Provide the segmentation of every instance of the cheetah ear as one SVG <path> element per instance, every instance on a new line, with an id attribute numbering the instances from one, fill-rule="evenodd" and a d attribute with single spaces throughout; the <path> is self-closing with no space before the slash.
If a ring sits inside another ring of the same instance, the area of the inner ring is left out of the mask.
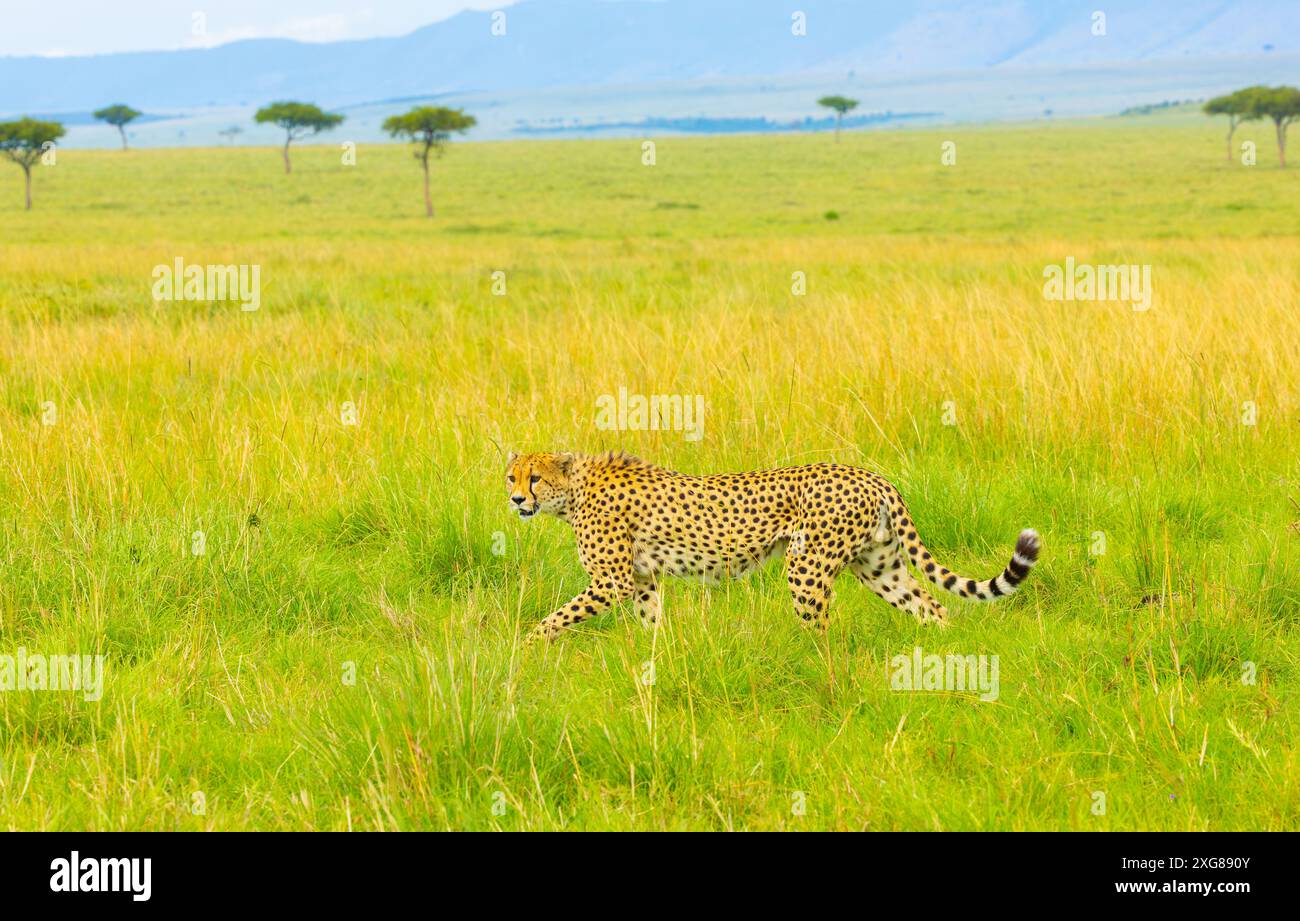
<path id="1" fill-rule="evenodd" d="M 555 463 L 560 471 L 567 475 L 570 471 L 574 460 L 574 454 L 567 452 L 555 454 Z"/>
<path id="2" fill-rule="evenodd" d="M 513 465 L 519 456 L 518 452 L 511 451 L 508 457 L 507 462 L 507 468 Z"/>

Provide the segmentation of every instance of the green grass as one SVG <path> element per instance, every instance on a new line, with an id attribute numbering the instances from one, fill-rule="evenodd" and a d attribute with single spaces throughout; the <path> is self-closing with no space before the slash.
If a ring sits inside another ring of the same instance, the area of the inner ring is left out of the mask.
<path id="1" fill-rule="evenodd" d="M 1218 124 L 1115 119 L 1089 123 L 806 136 L 657 139 L 657 165 L 642 167 L 639 141 L 457 143 L 435 168 L 436 220 L 422 219 L 418 166 L 404 147 L 363 147 L 353 168 L 330 146 L 297 149 L 291 177 L 271 149 L 66 152 L 36 175 L 36 211 L 22 213 L 19 170 L 0 171 L 0 651 L 106 655 L 105 695 L 0 692 L 0 827 L 18 829 L 246 829 L 443 828 L 1294 829 L 1300 827 L 1300 458 L 1296 445 L 1300 278 L 1300 170 L 1278 170 L 1269 132 L 1248 124 L 1237 137 L 1259 141 L 1259 166 L 1228 166 Z M 929 546 L 946 565 L 981 578 L 1001 569 L 1022 526 L 1043 532 L 1044 560 L 1019 595 L 988 607 L 951 600 L 949 630 L 922 629 L 847 578 L 838 585 L 827 638 L 799 627 L 777 567 L 717 589 L 667 582 L 664 630 L 649 636 L 626 610 L 599 618 L 545 650 L 521 648 L 521 634 L 584 585 L 570 532 L 558 521 L 513 519 L 501 484 L 505 450 L 619 448 L 697 474 L 832 459 L 877 468 L 899 484 Z M 151 268 L 180 256 L 190 263 L 258 263 L 263 307 L 151 301 Z M 1065 260 L 1151 264 L 1155 306 L 1043 301 L 1042 268 Z M 928 653 L 999 656 L 1001 696 L 891 692 L 888 662 L 920 644 Z M 596 429 L 595 399 L 619 391 L 704 395 L 705 437 Z M 957 141 L 957 166 L 940 166 L 942 141 Z M 792 273 L 806 273 L 807 295 L 791 296 Z M 507 295 L 492 295 L 492 272 L 506 272 Z M 341 424 L 343 403 L 356 405 L 359 425 Z"/>

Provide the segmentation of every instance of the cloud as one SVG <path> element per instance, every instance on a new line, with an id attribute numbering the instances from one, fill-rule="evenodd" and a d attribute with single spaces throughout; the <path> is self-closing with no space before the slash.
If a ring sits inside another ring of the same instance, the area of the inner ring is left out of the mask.
<path id="1" fill-rule="evenodd" d="M 190 47 L 211 47 L 239 40 L 274 38 L 287 39 L 305 42 L 328 42 L 348 39 L 362 31 L 361 27 L 373 18 L 373 11 L 366 9 L 352 15 L 338 13 L 312 17 L 293 18 L 262 27 L 245 26 L 229 28 L 192 36 L 186 44 Z"/>
<path id="2" fill-rule="evenodd" d="M 273 5 L 262 0 L 196 0 L 192 5 L 170 0 L 57 0 L 58 14 L 50 13 L 50 4 L 20 5 L 12 12 L 6 8 L 0 30 L 0 55 L 68 56 L 210 47 L 233 41 L 262 38 L 280 38 L 315 43 L 403 35 L 467 9 L 497 9 L 511 6 L 516 0 L 358 0 L 277 0 Z"/>

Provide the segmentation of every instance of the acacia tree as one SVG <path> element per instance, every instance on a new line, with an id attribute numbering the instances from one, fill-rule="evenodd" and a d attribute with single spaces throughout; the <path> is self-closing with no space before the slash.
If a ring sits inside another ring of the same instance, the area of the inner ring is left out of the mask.
<path id="1" fill-rule="evenodd" d="M 30 210 L 32 206 L 31 185 L 31 169 L 45 152 L 46 145 L 52 143 L 65 134 L 63 124 L 24 118 L 19 120 L 0 123 L 0 151 L 23 169 L 25 177 L 26 197 L 26 209 Z"/>
<path id="2" fill-rule="evenodd" d="M 255 115 L 255 121 L 260 124 L 272 123 L 285 130 L 286 134 L 283 150 L 283 160 L 286 174 L 291 173 L 291 166 L 289 148 L 292 142 L 336 127 L 344 121 L 344 115 L 326 113 L 313 104 L 294 102 L 276 102 L 259 109 Z"/>
<path id="3" fill-rule="evenodd" d="M 124 128 L 132 121 L 141 116 L 141 112 L 127 105 L 121 104 L 115 104 L 94 112 L 93 117 L 114 126 L 118 129 L 121 136 L 122 145 L 124 150 L 128 147 L 127 139 Z"/>
<path id="4" fill-rule="evenodd" d="M 858 106 L 858 100 L 838 95 L 824 96 L 818 100 L 818 105 L 834 110 L 836 114 L 835 133 L 836 142 L 839 142 L 840 129 L 843 116 Z"/>
<path id="5" fill-rule="evenodd" d="M 1267 117 L 1275 123 L 1280 163 L 1281 168 L 1286 168 L 1286 132 L 1290 123 L 1300 120 L 1300 89 L 1288 86 L 1257 88 L 1250 97 L 1250 114 L 1256 118 Z"/>
<path id="6" fill-rule="evenodd" d="M 430 173 L 429 162 L 430 154 L 436 152 L 441 157 L 452 133 L 463 133 L 476 124 L 476 119 L 459 109 L 426 106 L 417 107 L 402 115 L 394 115 L 385 120 L 382 127 L 391 137 L 408 139 L 417 145 L 415 156 L 422 164 L 424 176 L 424 192 L 427 217 L 434 217 L 434 210 L 430 189 Z"/>
<path id="7" fill-rule="evenodd" d="M 1204 104 L 1203 111 L 1208 115 L 1227 115 L 1229 119 L 1229 127 L 1227 135 L 1227 160 L 1231 164 L 1234 153 L 1232 143 L 1235 131 L 1242 121 L 1258 118 L 1258 114 L 1252 114 L 1250 103 L 1252 95 L 1263 87 L 1250 87 L 1211 99 Z"/>

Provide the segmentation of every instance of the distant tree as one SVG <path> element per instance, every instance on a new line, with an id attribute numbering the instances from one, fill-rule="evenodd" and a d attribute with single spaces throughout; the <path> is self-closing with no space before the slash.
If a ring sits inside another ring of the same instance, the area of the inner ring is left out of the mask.
<path id="1" fill-rule="evenodd" d="M 432 152 L 442 155 L 452 133 L 463 133 L 476 124 L 476 119 L 459 109 L 426 106 L 414 108 L 405 114 L 392 116 L 385 120 L 382 127 L 391 136 L 412 141 L 417 145 L 415 156 L 422 164 L 424 176 L 424 192 L 427 217 L 434 217 L 434 210 L 430 189 L 429 157 Z"/>
<path id="2" fill-rule="evenodd" d="M 225 138 L 233 143 L 234 139 L 244 130 L 238 125 L 232 125 L 219 131 L 218 135 Z"/>
<path id="3" fill-rule="evenodd" d="M 313 104 L 294 102 L 277 102 L 257 110 L 255 120 L 258 124 L 272 123 L 285 130 L 286 136 L 283 148 L 283 159 L 286 174 L 291 172 L 289 149 L 292 142 L 336 127 L 344 121 L 344 116 L 335 114 L 326 113 Z"/>
<path id="4" fill-rule="evenodd" d="M 1286 133 L 1288 125 L 1300 119 L 1300 89 L 1288 86 L 1262 87 L 1255 89 L 1250 97 L 1249 110 L 1252 117 L 1260 118 L 1267 117 L 1275 123 L 1280 163 L 1281 168 L 1286 168 Z"/>
<path id="5" fill-rule="evenodd" d="M 93 116 L 97 119 L 105 122 L 117 128 L 121 136 L 123 150 L 127 149 L 127 138 L 125 132 L 125 126 L 142 115 L 141 112 L 123 104 L 115 104 L 94 112 Z"/>
<path id="6" fill-rule="evenodd" d="M 836 114 L 835 137 L 838 143 L 843 115 L 857 107 L 859 102 L 853 99 L 838 95 L 824 96 L 818 100 L 818 105 L 834 110 Z"/>
<path id="7" fill-rule="evenodd" d="M 24 170 L 26 193 L 26 209 L 30 210 L 32 205 L 31 186 L 31 169 L 45 152 L 46 145 L 52 143 L 64 135 L 65 130 L 62 124 L 24 118 L 19 120 L 0 123 L 0 151 Z"/>
<path id="8" fill-rule="evenodd" d="M 1232 93 L 1210 99 L 1204 104 L 1203 111 L 1208 115 L 1227 115 L 1229 119 L 1229 127 L 1227 137 L 1227 158 L 1229 163 L 1233 162 L 1234 152 L 1232 142 L 1235 131 L 1242 121 L 1257 119 L 1261 115 L 1252 113 L 1251 102 L 1253 95 L 1264 87 L 1255 86 L 1239 90 Z"/>

